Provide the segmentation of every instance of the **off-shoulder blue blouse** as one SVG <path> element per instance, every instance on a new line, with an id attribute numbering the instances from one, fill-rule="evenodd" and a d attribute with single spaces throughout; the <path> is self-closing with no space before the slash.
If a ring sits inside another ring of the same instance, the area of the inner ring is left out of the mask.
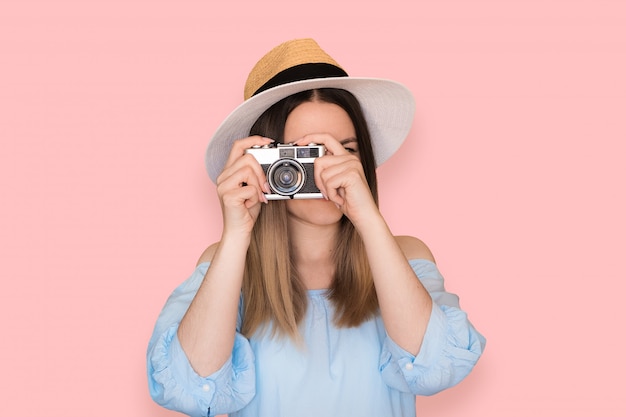
<path id="1" fill-rule="evenodd" d="M 213 375 L 201 377 L 193 371 L 177 339 L 177 328 L 209 267 L 209 263 L 200 264 L 189 278 L 173 291 L 159 316 L 148 346 L 147 365 L 150 394 L 155 401 L 164 407 L 193 416 L 204 417 L 225 414 L 244 417 L 285 416 L 313 417 L 350 416 L 415 416 L 415 395 L 430 395 L 457 384 L 470 372 L 484 350 L 485 338 L 477 332 L 459 306 L 458 296 L 445 291 L 443 278 L 434 263 L 427 260 L 418 259 L 408 261 L 434 301 L 432 313 L 419 354 L 415 357 L 402 349 L 388 337 L 379 315 L 355 328 L 337 328 L 333 322 L 334 308 L 323 290 L 308 291 L 308 306 L 301 328 L 304 345 L 296 345 L 288 338 L 273 337 L 267 332 L 248 339 L 237 332 L 231 358 Z"/>

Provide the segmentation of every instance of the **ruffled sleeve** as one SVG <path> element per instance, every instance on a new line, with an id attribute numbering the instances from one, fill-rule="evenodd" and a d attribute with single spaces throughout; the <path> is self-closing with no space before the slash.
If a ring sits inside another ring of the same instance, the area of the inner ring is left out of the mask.
<path id="1" fill-rule="evenodd" d="M 159 404 L 166 408 L 181 412 L 191 416 L 205 417 L 209 415 L 225 414 L 239 410 L 249 403 L 255 393 L 255 379 L 254 356 L 248 340 L 240 334 L 236 334 L 234 346 L 230 359 L 215 373 L 207 377 L 201 377 L 192 368 L 177 338 L 178 325 L 196 293 L 209 266 L 208 262 L 198 266 L 190 278 L 178 287 L 168 299 L 158 319 L 148 347 L 147 360 L 148 379 L 151 397 Z"/>
<path id="2" fill-rule="evenodd" d="M 469 374 L 483 352 L 486 340 L 470 323 L 466 313 L 460 309 L 458 296 L 445 291 L 443 278 L 433 262 L 426 260 L 412 260 L 410 263 L 416 274 L 433 299 L 433 308 L 419 354 L 414 356 L 400 347 L 389 337 L 384 340 L 380 362 L 380 368 L 384 381 L 391 387 L 403 392 L 410 392 L 416 395 L 431 395 L 457 384 Z"/>

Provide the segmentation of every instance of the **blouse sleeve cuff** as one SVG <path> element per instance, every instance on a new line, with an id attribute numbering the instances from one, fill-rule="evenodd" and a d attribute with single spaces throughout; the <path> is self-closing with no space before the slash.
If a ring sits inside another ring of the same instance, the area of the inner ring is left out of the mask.
<path id="1" fill-rule="evenodd" d="M 465 313 L 458 309 L 445 306 L 439 306 L 433 303 L 431 315 L 419 354 L 415 356 L 398 346 L 390 337 L 386 337 L 383 345 L 380 368 L 383 378 L 388 385 L 403 392 L 410 392 L 416 395 L 431 395 L 457 384 L 470 372 L 480 356 L 484 345 L 484 338 L 478 334 L 467 320 Z"/>
<path id="2" fill-rule="evenodd" d="M 161 398 L 154 397 L 162 406 L 182 412 L 191 416 L 208 416 L 208 409 L 212 415 L 230 413 L 242 408 L 251 400 L 255 392 L 254 355 L 246 338 L 239 334 L 236 335 L 233 353 L 223 366 L 214 373 L 206 377 L 202 377 L 195 372 L 181 346 L 177 336 L 177 326 L 170 329 L 164 336 L 168 340 L 158 344 L 160 352 L 155 352 L 152 358 L 152 363 L 154 371 L 152 376 L 156 386 L 160 386 Z"/>

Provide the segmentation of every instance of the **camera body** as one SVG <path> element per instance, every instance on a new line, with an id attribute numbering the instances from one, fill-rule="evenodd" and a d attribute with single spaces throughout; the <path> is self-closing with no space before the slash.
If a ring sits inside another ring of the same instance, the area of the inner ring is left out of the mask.
<path id="1" fill-rule="evenodd" d="M 292 199 L 314 199 L 324 198 L 315 184 L 313 167 L 315 159 L 326 154 L 324 145 L 311 144 L 304 146 L 296 146 L 292 144 L 285 144 L 279 143 L 262 146 L 255 146 L 246 150 L 246 153 L 252 154 L 259 163 L 266 175 L 271 192 L 265 196 L 269 200 Z"/>

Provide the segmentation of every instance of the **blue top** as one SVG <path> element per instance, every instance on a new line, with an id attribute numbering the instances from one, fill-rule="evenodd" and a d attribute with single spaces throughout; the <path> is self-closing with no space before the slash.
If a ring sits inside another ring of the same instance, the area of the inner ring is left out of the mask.
<path id="1" fill-rule="evenodd" d="M 433 310 L 419 354 L 415 357 L 402 349 L 387 336 L 380 314 L 355 328 L 338 328 L 333 324 L 334 308 L 323 290 L 308 291 L 308 308 L 301 324 L 302 346 L 296 345 L 287 337 L 271 337 L 270 332 L 260 333 L 248 339 L 237 332 L 231 358 L 214 374 L 204 378 L 194 373 L 176 336 L 178 326 L 206 273 L 210 263 L 200 264 L 189 278 L 171 294 L 158 319 L 148 347 L 147 366 L 150 392 L 153 399 L 162 406 L 193 416 L 205 417 L 228 413 L 232 416 L 273 416 L 326 417 L 342 415 L 349 416 L 415 416 L 415 395 L 430 395 L 457 384 L 470 372 L 483 351 L 485 340 L 474 328 L 459 307 L 458 297 L 445 291 L 443 278 L 432 261 L 419 259 L 410 261 L 411 266 L 433 299 Z"/>

